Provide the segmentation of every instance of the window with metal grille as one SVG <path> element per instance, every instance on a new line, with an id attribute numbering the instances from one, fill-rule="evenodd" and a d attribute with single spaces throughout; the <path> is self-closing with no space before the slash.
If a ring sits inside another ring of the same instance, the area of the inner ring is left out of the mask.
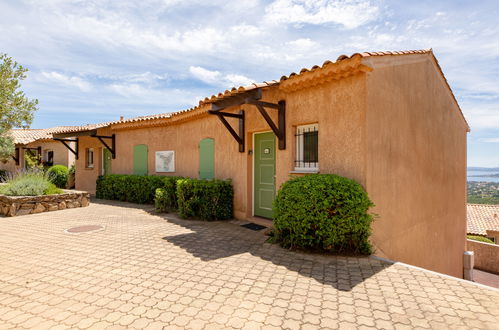
<path id="1" fill-rule="evenodd" d="M 318 161 L 318 124 L 311 124 L 309 125 L 303 125 L 297 127 L 295 136 L 296 138 L 296 149 L 295 170 L 299 171 L 302 170 L 310 170 L 314 171 L 318 170 L 319 166 Z"/>

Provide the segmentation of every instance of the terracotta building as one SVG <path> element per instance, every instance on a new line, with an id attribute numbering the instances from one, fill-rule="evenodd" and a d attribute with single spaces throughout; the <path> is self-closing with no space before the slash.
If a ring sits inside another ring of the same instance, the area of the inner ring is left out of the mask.
<path id="1" fill-rule="evenodd" d="M 75 158 L 74 154 L 58 141 L 54 141 L 52 133 L 57 131 L 74 128 L 65 126 L 63 127 L 56 127 L 45 129 L 14 129 L 10 131 L 15 143 L 15 151 L 11 158 L 5 162 L 0 162 L 0 170 L 5 170 L 8 172 L 13 173 L 26 168 L 26 159 L 29 155 L 34 160 L 47 166 L 58 165 L 64 165 L 68 167 L 74 164 Z M 68 145 L 74 148 L 74 142 Z"/>
<path id="2" fill-rule="evenodd" d="M 494 242 L 494 243 L 499 244 L 499 205 L 479 204 L 467 204 L 467 233 L 471 235 L 482 236 L 488 238 Z"/>
<path id="3" fill-rule="evenodd" d="M 365 188 L 376 205 L 372 211 L 378 215 L 374 223 L 372 239 L 377 255 L 460 277 L 463 273 L 463 253 L 465 249 L 466 219 L 466 140 L 469 127 L 432 51 L 413 51 L 354 54 L 282 77 L 279 81 L 271 81 L 233 89 L 204 100 L 197 107 L 180 112 L 125 119 L 114 122 L 59 131 L 58 138 L 74 136 L 78 138 L 79 157 L 76 161 L 76 189 L 95 192 L 95 182 L 98 176 L 106 173 L 164 175 L 177 175 L 206 178 L 232 179 L 235 193 L 234 203 L 235 217 L 245 219 L 256 216 L 270 218 L 272 214 L 272 201 L 281 184 L 293 176 L 311 173 L 333 173 L 354 179 Z"/>

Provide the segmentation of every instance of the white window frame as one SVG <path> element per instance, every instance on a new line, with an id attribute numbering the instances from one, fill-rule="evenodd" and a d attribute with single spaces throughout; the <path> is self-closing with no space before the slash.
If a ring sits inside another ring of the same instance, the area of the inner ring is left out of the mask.
<path id="1" fill-rule="evenodd" d="M 314 129 L 319 133 L 319 124 L 317 123 L 312 124 L 296 126 L 296 137 L 295 141 L 296 145 L 296 151 L 295 160 L 300 160 L 304 159 L 304 143 L 303 132 L 306 132 L 308 130 Z M 300 172 L 319 172 L 319 162 L 308 162 L 302 164 L 306 166 L 295 166 L 293 170 Z"/>
<path id="2" fill-rule="evenodd" d="M 95 155 L 94 148 L 88 148 L 86 152 L 86 156 L 85 163 L 86 161 L 85 167 L 88 168 L 92 169 L 94 168 L 95 160 Z M 90 152 L 92 155 L 91 159 L 92 161 L 91 163 L 89 162 L 90 158 Z"/>

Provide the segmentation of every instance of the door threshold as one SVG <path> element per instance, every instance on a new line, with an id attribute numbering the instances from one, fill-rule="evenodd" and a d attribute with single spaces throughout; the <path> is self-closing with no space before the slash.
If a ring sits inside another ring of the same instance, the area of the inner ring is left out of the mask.
<path id="1" fill-rule="evenodd" d="M 270 219 L 265 218 L 257 216 L 252 216 L 245 219 L 250 222 L 251 222 L 264 226 L 268 228 L 273 228 L 273 221 Z"/>

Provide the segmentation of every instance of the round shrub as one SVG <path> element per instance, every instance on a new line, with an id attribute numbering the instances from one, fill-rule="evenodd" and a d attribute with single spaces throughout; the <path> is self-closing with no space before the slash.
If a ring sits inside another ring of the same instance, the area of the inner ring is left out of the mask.
<path id="1" fill-rule="evenodd" d="M 350 179 L 330 174 L 315 174 L 296 178 L 286 182 L 281 186 L 274 203 L 274 238 L 285 247 L 294 247 L 316 249 L 339 252 L 370 254 L 372 249 L 369 239 L 373 217 L 368 210 L 373 204 L 361 185 Z"/>
<path id="2" fill-rule="evenodd" d="M 62 165 L 55 165 L 51 167 L 47 171 L 51 181 L 58 187 L 61 188 L 66 188 L 68 182 L 69 174 L 69 170 L 66 166 Z"/>

